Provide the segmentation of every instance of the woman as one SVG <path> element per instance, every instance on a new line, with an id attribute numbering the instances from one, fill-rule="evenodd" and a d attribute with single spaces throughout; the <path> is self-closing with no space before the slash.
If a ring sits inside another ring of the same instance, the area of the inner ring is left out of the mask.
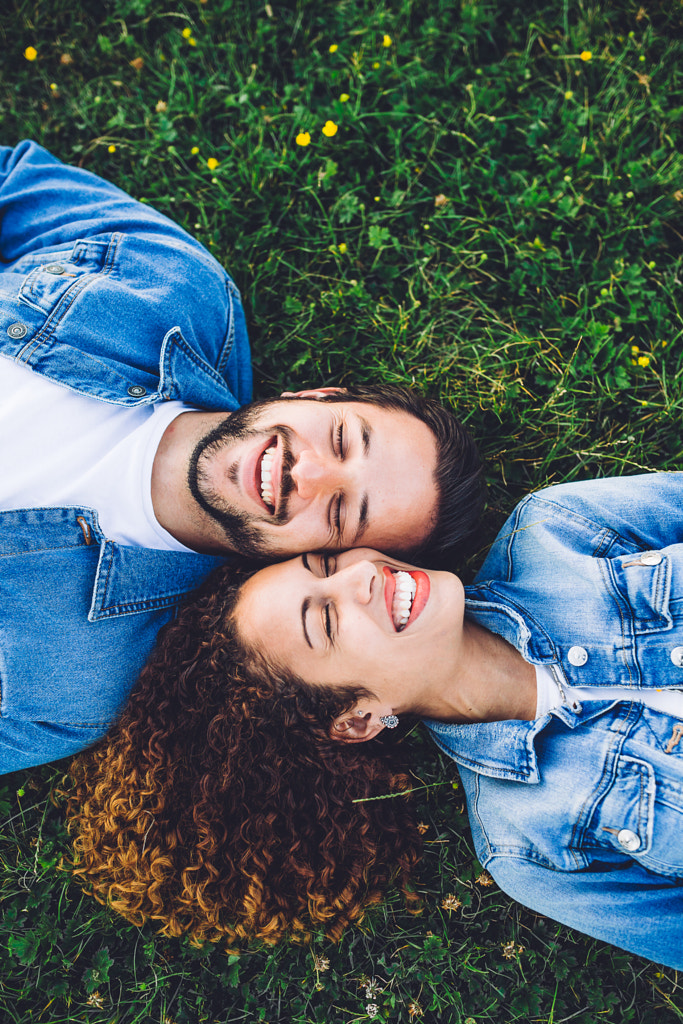
<path id="1" fill-rule="evenodd" d="M 192 610 L 197 636 L 170 644 L 167 635 L 156 658 L 158 679 L 169 673 L 218 758 L 203 776 L 187 759 L 195 756 L 191 722 L 174 735 L 164 723 L 174 710 L 159 687 L 160 712 L 142 691 L 109 749 L 92 755 L 99 779 L 79 768 L 80 873 L 124 912 L 169 920 L 169 906 L 189 907 L 195 875 L 208 878 L 203 910 L 209 919 L 234 910 L 236 890 L 221 889 L 217 849 L 234 865 L 258 864 L 252 890 L 242 880 L 241 925 L 225 935 L 254 934 L 243 907 L 269 907 L 274 935 L 305 930 L 302 900 L 291 899 L 281 867 L 286 844 L 295 841 L 287 866 L 311 905 L 311 917 L 340 927 L 357 916 L 388 880 L 381 849 L 390 829 L 399 842 L 398 867 L 404 891 L 418 850 L 406 800 L 367 801 L 367 797 L 407 786 L 405 777 L 391 768 L 385 781 L 375 740 L 405 715 L 423 717 L 440 748 L 456 760 L 463 778 L 478 857 L 505 891 L 534 909 L 606 941 L 676 968 L 683 968 L 683 737 L 683 545 L 683 475 L 677 472 L 559 486 L 525 498 L 502 530 L 472 588 L 465 589 L 452 574 L 416 570 L 373 552 L 355 550 L 335 557 L 311 555 L 259 571 L 213 612 Z M 196 665 L 198 643 L 205 671 L 220 679 L 228 660 L 241 666 L 235 695 L 214 685 L 206 707 Z M 168 826 L 168 793 L 176 809 L 184 804 L 195 813 L 191 824 Z M 219 839 L 204 840 L 203 810 L 227 800 L 213 825 Z M 187 860 L 189 844 L 214 856 L 198 865 Z M 338 915 L 349 886 L 360 876 L 345 920 Z M 328 843 L 317 858 L 314 831 L 321 820 Z M 241 799 L 238 850 L 231 814 Z M 180 899 L 172 876 L 182 863 Z M 246 754 L 243 775 L 231 767 Z M 150 843 L 161 870 L 150 863 Z"/>

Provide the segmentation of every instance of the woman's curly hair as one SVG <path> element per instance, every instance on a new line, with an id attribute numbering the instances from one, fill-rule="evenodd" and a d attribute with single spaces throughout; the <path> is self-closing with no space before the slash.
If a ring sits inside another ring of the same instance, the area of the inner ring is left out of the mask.
<path id="1" fill-rule="evenodd" d="M 409 901 L 416 899 L 408 886 L 421 844 L 410 798 L 368 799 L 410 790 L 409 779 L 391 748 L 376 741 L 348 745 L 328 738 L 329 723 L 368 692 L 362 688 L 312 687 L 266 663 L 260 654 L 242 645 L 233 615 L 244 575 L 227 566 L 217 571 L 163 630 L 120 721 L 98 746 L 77 757 L 70 767 L 73 784 L 68 793 L 67 814 L 75 839 L 74 873 L 96 896 L 138 926 L 150 919 L 160 922 L 163 935 L 189 935 L 194 942 L 225 940 L 231 946 L 252 938 L 273 943 L 286 936 L 304 942 L 320 924 L 333 940 L 371 904 L 377 903 L 390 882 L 396 881 Z"/>

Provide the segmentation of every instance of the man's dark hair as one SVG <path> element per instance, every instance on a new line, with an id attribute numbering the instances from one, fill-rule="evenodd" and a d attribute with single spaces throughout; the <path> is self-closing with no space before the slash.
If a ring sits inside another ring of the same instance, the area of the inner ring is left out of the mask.
<path id="1" fill-rule="evenodd" d="M 486 491 L 481 458 L 473 438 L 453 412 L 438 402 L 406 387 L 381 383 L 376 385 L 358 384 L 318 399 L 324 402 L 360 402 L 405 412 L 427 424 L 436 440 L 437 460 L 435 479 L 437 490 L 436 517 L 434 527 L 422 543 L 408 552 L 412 557 L 438 568 L 450 567 L 462 550 L 462 542 L 472 533 L 479 522 L 484 505 Z"/>

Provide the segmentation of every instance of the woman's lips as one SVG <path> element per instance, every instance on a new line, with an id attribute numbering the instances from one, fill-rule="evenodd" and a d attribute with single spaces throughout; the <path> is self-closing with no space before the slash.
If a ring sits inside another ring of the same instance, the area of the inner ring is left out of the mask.
<path id="1" fill-rule="evenodd" d="M 414 596 L 409 617 L 405 625 L 400 631 L 395 627 L 392 611 L 393 600 L 396 587 L 395 571 L 388 566 L 383 566 L 383 572 L 385 579 L 384 596 L 388 614 L 393 628 L 398 632 L 403 632 L 416 620 L 423 610 L 428 600 L 430 591 L 430 581 L 428 575 L 420 570 L 402 570 L 412 577 L 416 584 L 416 592 Z"/>

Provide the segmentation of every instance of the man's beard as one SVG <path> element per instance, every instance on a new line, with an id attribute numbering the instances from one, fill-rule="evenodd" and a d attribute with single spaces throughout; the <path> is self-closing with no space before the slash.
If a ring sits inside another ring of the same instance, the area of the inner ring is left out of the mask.
<path id="1" fill-rule="evenodd" d="M 191 456 L 188 468 L 188 486 L 196 502 L 222 529 L 230 548 L 241 554 L 258 557 L 269 553 L 269 546 L 257 524 L 263 522 L 267 515 L 264 510 L 264 517 L 232 508 L 213 488 L 209 481 L 205 463 L 233 443 L 255 437 L 264 437 L 266 432 L 262 429 L 255 429 L 254 424 L 264 406 L 272 403 L 269 399 L 242 407 L 229 415 L 198 442 Z M 294 486 L 290 471 L 294 462 L 290 443 L 291 429 L 284 425 L 274 425 L 267 430 L 281 438 L 282 460 L 281 485 L 277 513 L 269 516 L 268 521 L 273 524 L 285 523 L 288 517 L 287 497 Z"/>

